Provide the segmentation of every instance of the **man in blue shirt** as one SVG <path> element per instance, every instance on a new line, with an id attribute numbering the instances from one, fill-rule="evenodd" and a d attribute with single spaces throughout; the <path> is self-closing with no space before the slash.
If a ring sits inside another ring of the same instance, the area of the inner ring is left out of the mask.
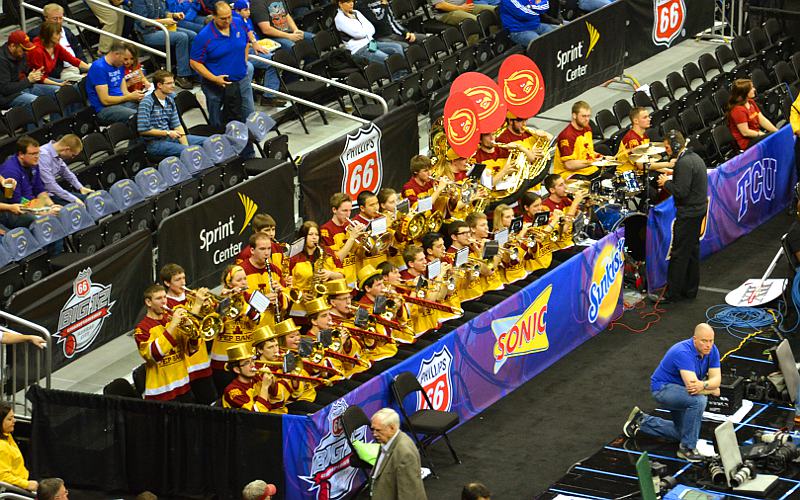
<path id="1" fill-rule="evenodd" d="M 83 199 L 94 190 L 84 186 L 67 166 L 66 161 L 72 160 L 82 151 L 83 145 L 80 137 L 74 134 L 66 134 L 57 141 L 51 141 L 41 147 L 38 165 L 39 173 L 44 187 L 55 203 L 63 205 L 73 202 L 83 205 Z M 74 191 L 70 192 L 59 184 L 59 180 L 71 185 Z"/>
<path id="2" fill-rule="evenodd" d="M 702 416 L 707 404 L 707 394 L 718 396 L 721 382 L 720 357 L 719 352 L 714 343 L 714 330 L 706 322 L 696 325 L 693 337 L 677 343 L 670 348 L 651 377 L 651 390 L 656 401 L 672 413 L 672 421 L 645 414 L 637 406 L 633 409 L 623 429 L 625 435 L 632 438 L 642 433 L 680 442 L 677 456 L 691 462 L 700 462 L 703 458 L 696 448 L 701 426 Z"/>
<path id="3" fill-rule="evenodd" d="M 176 106 L 172 94 L 175 88 L 175 79 L 171 73 L 164 70 L 158 70 L 150 76 L 156 89 L 139 103 L 137 118 L 137 128 L 139 135 L 144 138 L 148 154 L 159 156 L 179 156 L 189 145 L 202 145 L 205 137 L 186 134 L 180 122 Z"/>
<path id="4" fill-rule="evenodd" d="M 185 12 L 167 12 L 167 6 L 164 0 L 132 0 L 132 12 L 160 23 L 170 30 L 169 39 L 170 46 L 174 47 L 176 60 L 177 72 L 176 84 L 185 90 L 193 87 L 191 80 L 192 74 L 189 62 L 189 51 L 197 32 L 190 29 L 179 27 L 178 23 L 185 19 Z M 157 26 L 137 20 L 134 24 L 135 31 L 140 35 L 145 45 L 163 50 L 165 45 L 167 35 Z"/>
<path id="5" fill-rule="evenodd" d="M 128 51 L 123 42 L 115 41 L 106 55 L 94 61 L 89 69 L 86 81 L 86 88 L 88 100 L 97 113 L 98 120 L 101 124 L 108 125 L 114 122 L 125 122 L 136 112 L 138 102 L 145 97 L 145 91 L 137 91 L 129 92 L 124 82 L 124 60 Z"/>
<path id="6" fill-rule="evenodd" d="M 557 28 L 557 25 L 543 22 L 541 16 L 546 16 L 549 9 L 549 0 L 500 0 L 499 7 L 499 15 L 502 25 L 509 33 L 509 37 L 516 43 L 526 49 L 531 41 Z"/>
<path id="7" fill-rule="evenodd" d="M 219 127 L 223 126 L 224 97 L 228 86 L 237 86 L 241 99 L 241 110 L 227 110 L 230 116 L 238 115 L 242 122 L 255 110 L 251 83 L 253 68 L 246 60 L 249 51 L 248 30 L 241 22 L 233 20 L 231 7 L 225 1 L 219 1 L 214 4 L 215 10 L 212 21 L 199 33 L 192 44 L 191 57 L 191 66 L 202 78 L 201 87 L 205 96 L 210 124 Z"/>

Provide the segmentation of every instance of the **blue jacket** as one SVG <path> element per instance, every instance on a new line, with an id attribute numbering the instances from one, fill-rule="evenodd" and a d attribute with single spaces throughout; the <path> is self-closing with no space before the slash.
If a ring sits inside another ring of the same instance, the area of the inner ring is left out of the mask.
<path id="1" fill-rule="evenodd" d="M 499 8 L 500 19 L 503 26 L 510 32 L 518 32 L 534 30 L 540 26 L 540 14 L 545 13 L 549 10 L 549 4 L 548 0 L 501 0 Z"/>

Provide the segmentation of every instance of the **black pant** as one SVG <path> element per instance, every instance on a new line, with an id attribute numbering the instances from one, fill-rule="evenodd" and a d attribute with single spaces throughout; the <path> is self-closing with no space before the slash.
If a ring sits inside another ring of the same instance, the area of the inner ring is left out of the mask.
<path id="1" fill-rule="evenodd" d="M 673 239 L 668 269 L 667 288 L 666 296 L 672 300 L 684 297 L 693 298 L 697 295 L 699 283 L 700 244 L 699 239 L 702 222 L 704 215 L 693 217 L 676 217 L 673 228 Z"/>

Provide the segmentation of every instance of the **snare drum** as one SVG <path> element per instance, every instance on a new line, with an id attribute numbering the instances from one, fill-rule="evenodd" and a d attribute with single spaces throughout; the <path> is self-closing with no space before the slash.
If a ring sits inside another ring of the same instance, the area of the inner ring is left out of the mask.
<path id="1" fill-rule="evenodd" d="M 627 252 L 635 261 L 645 261 L 645 256 L 647 221 L 647 216 L 639 212 L 632 212 L 615 203 L 610 203 L 596 208 L 594 214 L 601 227 L 608 233 L 616 230 L 621 227 L 624 227 Z"/>

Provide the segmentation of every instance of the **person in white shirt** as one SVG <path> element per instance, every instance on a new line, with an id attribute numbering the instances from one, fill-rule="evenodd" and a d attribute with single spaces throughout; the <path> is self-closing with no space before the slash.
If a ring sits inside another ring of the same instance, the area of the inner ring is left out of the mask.
<path id="1" fill-rule="evenodd" d="M 403 46 L 396 42 L 388 41 L 379 41 L 374 39 L 375 27 L 359 11 L 354 10 L 354 0 L 338 0 L 338 10 L 334 20 L 336 27 L 346 47 L 351 53 L 354 59 L 369 62 L 383 63 L 391 54 L 398 54 L 403 55 Z"/>

